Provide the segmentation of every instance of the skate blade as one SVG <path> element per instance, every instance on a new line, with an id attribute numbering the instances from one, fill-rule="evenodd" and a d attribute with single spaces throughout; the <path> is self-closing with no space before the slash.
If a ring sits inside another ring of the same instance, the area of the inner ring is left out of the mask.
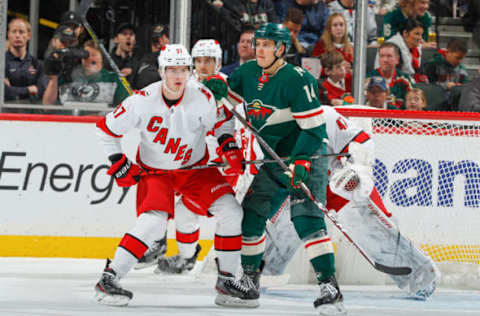
<path id="1" fill-rule="evenodd" d="M 101 292 L 97 291 L 95 295 L 95 299 L 98 303 L 103 305 L 118 306 L 124 306 L 128 305 L 128 304 L 131 299 L 125 296 L 119 295 L 111 295 Z"/>
<path id="2" fill-rule="evenodd" d="M 135 270 L 138 270 L 147 268 L 156 264 L 158 262 L 156 260 L 149 262 L 144 262 L 146 263 L 142 262 L 143 263 L 138 262 L 134 267 Z"/>
<path id="3" fill-rule="evenodd" d="M 217 294 L 215 301 L 215 305 L 216 304 L 220 306 L 234 307 L 249 308 L 255 308 L 259 306 L 259 303 L 257 299 L 251 300 L 245 300 L 238 298 L 222 294 Z"/>
<path id="4" fill-rule="evenodd" d="M 331 316 L 336 315 L 334 316 L 341 315 L 347 315 L 346 309 L 344 308 L 343 303 L 339 302 L 338 303 L 332 304 L 324 304 L 317 307 L 316 310 L 321 316 Z"/>

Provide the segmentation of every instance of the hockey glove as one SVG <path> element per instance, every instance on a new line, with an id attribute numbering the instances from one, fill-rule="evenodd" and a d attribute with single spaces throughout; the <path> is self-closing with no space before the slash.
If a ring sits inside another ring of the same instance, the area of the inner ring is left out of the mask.
<path id="1" fill-rule="evenodd" d="M 220 145 L 217 149 L 217 154 L 224 159 L 223 160 L 227 162 L 229 166 L 224 169 L 225 175 L 230 175 L 243 174 L 245 168 L 244 161 L 243 153 L 238 147 L 235 140 L 231 135 L 229 137 L 222 141 Z"/>
<path id="2" fill-rule="evenodd" d="M 287 163 L 291 171 L 291 175 L 285 174 L 281 180 L 284 184 L 286 183 L 285 178 L 289 178 L 288 184 L 294 189 L 301 189 L 301 183 L 308 180 L 311 164 L 309 157 L 304 155 L 300 155 L 294 157 Z"/>
<path id="3" fill-rule="evenodd" d="M 217 74 L 218 75 L 213 75 L 206 78 L 203 82 L 203 83 L 214 95 L 216 100 L 220 100 L 224 97 L 227 97 L 228 93 L 228 86 L 226 82 L 221 76 Z"/>
<path id="4" fill-rule="evenodd" d="M 108 169 L 107 174 L 115 177 L 116 184 L 120 187 L 127 187 L 135 185 L 140 179 L 140 174 L 142 173 L 142 169 L 138 165 L 134 164 L 127 158 L 125 154 L 116 154 L 109 157 L 112 163 L 111 167 Z"/>

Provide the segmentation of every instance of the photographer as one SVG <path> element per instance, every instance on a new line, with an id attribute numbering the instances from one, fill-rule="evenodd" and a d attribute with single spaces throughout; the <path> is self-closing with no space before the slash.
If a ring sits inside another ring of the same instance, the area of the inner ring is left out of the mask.
<path id="1" fill-rule="evenodd" d="M 78 104 L 82 102 L 95 103 L 99 103 L 111 105 L 117 105 L 128 96 L 127 90 L 121 83 L 117 75 L 103 68 L 103 62 L 101 50 L 91 39 L 83 45 L 84 50 L 89 54 L 81 60 L 81 66 L 75 67 L 71 73 L 71 81 L 66 81 L 62 75 L 51 75 L 49 83 L 43 97 L 43 104 L 54 104 L 58 98 L 59 104 L 65 104 L 69 103 Z M 54 60 L 62 60 L 62 58 L 58 58 Z"/>
<path id="2" fill-rule="evenodd" d="M 78 41 L 74 29 L 69 26 L 61 25 L 56 29 L 56 35 L 54 35 L 51 51 L 45 61 L 45 72 L 52 80 L 52 76 L 61 76 L 66 83 L 72 81 L 71 76 L 72 70 L 81 63 L 82 58 L 88 58 L 88 53 L 83 49 L 77 47 Z"/>

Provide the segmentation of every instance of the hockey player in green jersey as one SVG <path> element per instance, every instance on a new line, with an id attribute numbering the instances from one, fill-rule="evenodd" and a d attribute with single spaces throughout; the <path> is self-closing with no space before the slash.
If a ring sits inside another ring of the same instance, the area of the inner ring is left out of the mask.
<path id="1" fill-rule="evenodd" d="M 282 157 L 290 157 L 289 162 L 292 172 L 288 175 L 276 164 L 263 164 L 250 186 L 242 203 L 244 214 L 242 225 L 242 267 L 258 287 L 262 266 L 262 258 L 265 247 L 265 229 L 267 219 L 273 215 L 272 210 L 278 209 L 278 204 L 289 195 L 292 201 L 291 218 L 296 231 L 302 240 L 316 274 L 320 288 L 320 295 L 313 303 L 320 315 L 344 315 L 343 298 L 334 275 L 334 255 L 332 243 L 327 233 L 322 211 L 298 188 L 303 181 L 307 185 L 319 201 L 325 202 L 328 177 L 326 159 L 310 159 L 311 155 L 325 154 L 327 136 L 324 116 L 318 100 L 318 90 L 316 80 L 303 68 L 286 63 L 283 58 L 290 45 L 290 36 L 288 30 L 280 24 L 268 23 L 260 26 L 256 31 L 253 44 L 256 51 L 256 59 L 245 63 L 234 71 L 228 79 L 229 97 L 245 104 L 247 118 L 263 139 Z M 217 78 L 208 78 L 205 83 L 217 97 L 222 94 L 226 97 L 226 84 Z M 265 156 L 269 159 L 269 154 L 264 151 Z"/>

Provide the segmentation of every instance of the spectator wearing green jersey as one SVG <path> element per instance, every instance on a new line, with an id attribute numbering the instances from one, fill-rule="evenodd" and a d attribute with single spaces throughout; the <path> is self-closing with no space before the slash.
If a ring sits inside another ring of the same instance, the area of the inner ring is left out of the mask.
<path id="1" fill-rule="evenodd" d="M 63 104 L 68 103 L 77 104 L 82 102 L 95 103 L 99 103 L 111 105 L 117 105 L 129 95 L 128 92 L 114 72 L 107 71 L 103 67 L 102 53 L 97 44 L 90 40 L 82 46 L 90 55 L 86 58 L 82 59 L 82 65 L 76 68 L 72 72 L 72 82 L 66 82 L 62 76 L 55 75 L 51 75 L 48 85 L 43 97 L 43 104 L 51 104 L 58 103 Z"/>
<path id="2" fill-rule="evenodd" d="M 384 40 L 388 40 L 396 34 L 400 32 L 408 19 L 417 19 L 423 24 L 422 45 L 423 48 L 437 48 L 436 42 L 428 42 L 428 37 L 432 27 L 432 17 L 428 11 L 430 4 L 430 0 L 399 0 L 397 7 L 385 15 L 381 33 L 381 37 L 384 37 Z"/>
<path id="3" fill-rule="evenodd" d="M 426 74 L 430 83 L 438 84 L 447 90 L 451 90 L 455 86 L 459 86 L 469 81 L 467 70 L 462 63 L 467 53 L 467 45 L 464 41 L 457 39 L 451 39 L 447 45 L 447 49 L 439 49 L 438 52 L 433 55 L 432 59 L 422 66 L 422 72 Z"/>

